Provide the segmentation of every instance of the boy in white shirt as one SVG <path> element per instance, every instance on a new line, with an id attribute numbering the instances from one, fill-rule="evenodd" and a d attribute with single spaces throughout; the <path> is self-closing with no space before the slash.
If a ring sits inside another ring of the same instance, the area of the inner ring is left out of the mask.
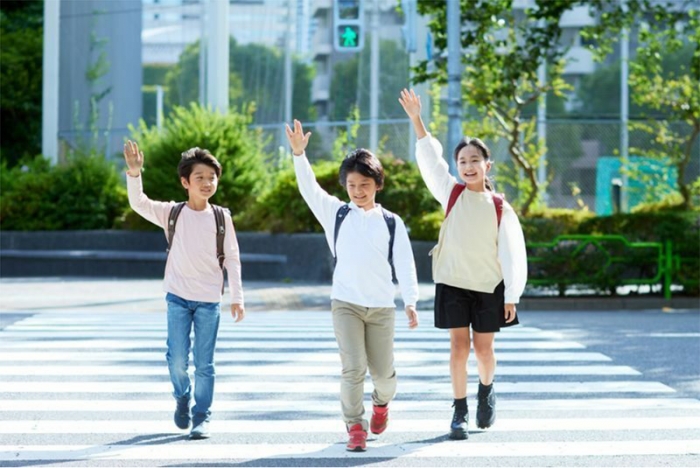
<path id="1" fill-rule="evenodd" d="M 183 153 L 178 168 L 181 183 L 188 195 L 188 201 L 182 206 L 174 202 L 151 201 L 144 193 L 140 174 L 145 158 L 135 142 L 128 141 L 123 148 L 127 167 L 127 184 L 129 200 L 132 209 L 149 221 L 163 228 L 169 238 L 169 222 L 176 221 L 166 265 L 163 289 L 166 293 L 168 333 L 166 358 L 177 404 L 173 420 L 179 429 L 187 429 L 192 421 L 190 439 L 204 439 L 210 437 L 208 426 L 215 382 L 214 354 L 220 318 L 220 303 L 223 290 L 223 268 L 227 270 L 231 300 L 231 313 L 236 322 L 242 320 L 245 313 L 241 277 L 240 254 L 231 217 L 229 211 L 210 205 L 209 200 L 216 192 L 221 172 L 221 165 L 209 151 L 195 147 Z M 188 373 L 189 354 L 191 346 L 190 335 L 193 326 L 194 330 L 193 356 L 195 368 L 194 405 L 190 416 L 192 387 Z M 218 258 L 217 215 L 223 219 L 223 263 Z M 176 209 L 180 210 L 174 221 L 170 214 Z"/>
<path id="2" fill-rule="evenodd" d="M 340 168 L 339 181 L 346 189 L 350 200 L 347 204 L 324 191 L 317 182 L 305 152 L 311 132 L 304 134 L 301 123 L 295 119 L 293 131 L 288 125 L 286 131 L 294 156 L 294 164 L 300 193 L 324 229 L 328 244 L 336 259 L 331 295 L 334 329 L 342 363 L 341 406 L 349 436 L 347 451 L 366 451 L 367 428 L 377 435 L 385 431 L 388 421 L 388 405 L 396 393 L 396 375 L 393 363 L 393 346 L 395 305 L 394 301 L 395 287 L 392 281 L 392 270 L 394 266 L 400 288 L 410 329 L 419 325 L 415 307 L 418 297 L 417 278 L 410 241 L 403 220 L 375 203 L 375 195 L 383 187 L 384 177 L 383 169 L 378 159 L 369 150 L 359 149 L 347 155 Z M 368 367 L 374 386 L 372 395 L 373 413 L 369 424 L 363 417 L 364 380 Z"/>

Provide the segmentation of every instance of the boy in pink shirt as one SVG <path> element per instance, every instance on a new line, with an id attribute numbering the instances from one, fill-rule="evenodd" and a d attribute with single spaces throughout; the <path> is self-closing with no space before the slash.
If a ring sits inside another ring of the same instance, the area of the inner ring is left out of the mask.
<path id="1" fill-rule="evenodd" d="M 166 293 L 168 329 L 166 358 L 177 404 L 173 420 L 180 429 L 187 429 L 192 421 L 191 439 L 209 438 L 208 426 L 215 381 L 214 354 L 220 318 L 220 304 L 224 281 L 223 268 L 227 270 L 231 301 L 231 314 L 237 323 L 245 316 L 241 276 L 240 254 L 230 213 L 224 209 L 223 266 L 217 258 L 217 226 L 213 207 L 208 201 L 216 192 L 222 166 L 208 150 L 193 148 L 183 153 L 178 168 L 181 183 L 188 195 L 188 200 L 178 215 L 165 269 L 164 289 Z M 134 211 L 149 221 L 163 228 L 167 236 L 170 213 L 178 203 L 153 201 L 143 194 L 141 172 L 145 158 L 135 142 L 128 141 L 123 149 L 127 167 L 127 186 L 130 205 Z M 189 335 L 194 325 L 193 357 L 195 368 L 194 393 L 188 373 L 189 353 L 192 346 Z M 190 401 L 193 392 L 195 402 L 190 415 Z"/>

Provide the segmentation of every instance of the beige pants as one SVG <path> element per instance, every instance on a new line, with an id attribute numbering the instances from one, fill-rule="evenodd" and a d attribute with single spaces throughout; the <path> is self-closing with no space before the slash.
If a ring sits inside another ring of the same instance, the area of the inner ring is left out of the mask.
<path id="1" fill-rule="evenodd" d="M 342 366 L 341 389 L 340 395 L 342 412 L 345 423 L 349 426 L 360 423 L 366 431 L 369 425 L 364 418 L 364 382 L 368 367 L 374 386 L 372 397 L 373 404 L 380 405 L 390 403 L 396 392 L 396 376 L 394 365 L 393 340 L 394 336 L 395 308 L 369 308 L 333 299 L 332 308 L 334 330 L 339 349 Z"/>

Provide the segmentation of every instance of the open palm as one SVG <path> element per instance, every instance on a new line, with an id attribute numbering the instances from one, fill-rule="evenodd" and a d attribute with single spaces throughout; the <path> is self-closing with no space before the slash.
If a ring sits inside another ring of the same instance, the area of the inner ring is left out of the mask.
<path id="1" fill-rule="evenodd" d="M 301 122 L 295 119 L 294 122 L 294 129 L 290 128 L 288 124 L 286 126 L 286 134 L 294 155 L 298 156 L 302 154 L 307 146 L 311 132 L 304 134 Z"/>
<path id="2" fill-rule="evenodd" d="M 125 161 L 129 170 L 129 174 L 136 175 L 142 170 L 144 159 L 143 153 L 139 151 L 137 143 L 129 140 L 124 144 L 124 153 Z"/>

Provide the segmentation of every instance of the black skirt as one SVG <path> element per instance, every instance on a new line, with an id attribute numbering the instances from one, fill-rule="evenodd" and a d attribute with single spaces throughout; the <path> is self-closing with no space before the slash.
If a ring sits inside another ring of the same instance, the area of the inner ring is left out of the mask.
<path id="1" fill-rule="evenodd" d="M 500 328 L 519 324 L 518 315 L 511 323 L 506 323 L 505 317 L 504 284 L 502 281 L 495 289 L 493 293 L 487 293 L 468 290 L 442 284 L 436 284 L 435 303 L 434 309 L 435 327 L 441 329 L 462 328 L 471 326 L 474 331 L 483 333 L 498 332 Z"/>

